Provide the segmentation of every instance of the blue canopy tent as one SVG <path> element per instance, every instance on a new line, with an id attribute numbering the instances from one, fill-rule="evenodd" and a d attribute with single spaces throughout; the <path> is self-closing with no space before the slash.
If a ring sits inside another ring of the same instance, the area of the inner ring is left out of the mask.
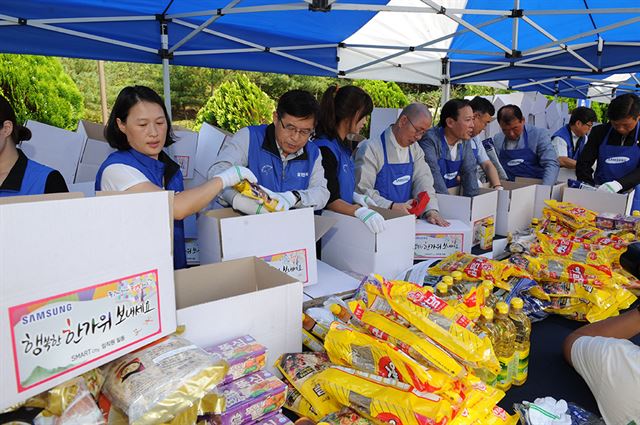
<path id="1" fill-rule="evenodd" d="M 539 88 L 529 83 L 538 81 L 553 89 L 557 78 L 560 86 L 580 77 L 598 80 L 616 73 L 632 73 L 640 70 L 640 8 L 635 0 L 565 0 L 558 2 L 539 0 L 445 0 L 209 0 L 142 0 L 115 2 L 100 0 L 14 0 L 0 3 L 0 51 L 137 62 L 161 63 L 165 64 L 165 97 L 169 100 L 169 64 L 186 65 L 295 74 L 364 78 L 443 85 L 445 99 L 451 83 L 467 83 L 485 81 L 507 81 L 506 87 Z"/>

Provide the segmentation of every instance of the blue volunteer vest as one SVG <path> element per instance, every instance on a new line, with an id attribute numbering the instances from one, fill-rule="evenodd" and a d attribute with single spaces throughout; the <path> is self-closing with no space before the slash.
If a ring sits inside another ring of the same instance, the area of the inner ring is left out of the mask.
<path id="1" fill-rule="evenodd" d="M 384 162 L 383 166 L 376 176 L 376 181 L 374 187 L 382 197 L 395 203 L 404 203 L 411 199 L 413 182 L 413 175 L 414 167 L 412 154 L 409 148 L 409 163 L 389 164 L 387 153 L 385 131 L 380 135 L 384 157 Z"/>
<path id="2" fill-rule="evenodd" d="M 50 173 L 54 171 L 53 169 L 34 161 L 27 159 L 27 163 L 21 185 L 20 189 L 16 191 L 14 190 L 0 190 L 0 197 L 18 196 L 25 195 L 39 195 L 45 193 L 46 182 Z"/>
<path id="3" fill-rule="evenodd" d="M 315 145 L 319 148 L 324 147 L 328 148 L 333 154 L 337 161 L 337 177 L 340 189 L 340 198 L 344 201 L 350 204 L 353 204 L 353 193 L 355 190 L 355 168 L 354 163 L 351 157 L 351 151 L 336 139 L 331 140 L 324 138 L 314 140 Z"/>
<path id="4" fill-rule="evenodd" d="M 499 155 L 499 159 L 502 166 L 507 174 L 509 180 L 514 181 L 516 177 L 525 177 L 529 178 L 542 179 L 544 174 L 544 169 L 540 166 L 538 156 L 529 148 L 528 139 L 528 133 L 525 127 L 522 136 L 524 140 L 524 148 L 508 150 L 506 148 L 507 141 L 506 137 L 501 151 Z"/>
<path id="5" fill-rule="evenodd" d="M 562 127 L 553 134 L 552 138 L 559 137 L 564 140 L 567 145 L 567 156 L 572 159 L 576 160 L 582 151 L 585 145 L 586 137 L 584 136 L 580 137 L 577 142 L 575 149 L 574 150 L 573 143 L 573 136 L 570 129 L 570 125 L 567 125 Z"/>
<path id="6" fill-rule="evenodd" d="M 171 175 L 165 177 L 165 163 L 140 153 L 133 149 L 115 151 L 110 154 L 100 167 L 97 174 L 95 184 L 95 191 L 101 190 L 101 177 L 106 167 L 113 164 L 122 164 L 130 166 L 140 171 L 152 183 L 159 187 L 178 193 L 184 191 L 183 176 L 179 168 L 176 163 L 177 171 Z M 184 225 L 183 220 L 174 220 L 174 269 L 186 268 L 186 251 L 184 233 Z M 166 155 L 163 151 L 160 155 Z M 167 156 L 166 160 L 170 160 Z"/>
<path id="7" fill-rule="evenodd" d="M 457 178 L 461 170 L 463 153 L 461 148 L 463 146 L 455 146 L 459 154 L 457 160 L 446 159 L 446 153 L 450 150 L 444 134 L 444 128 L 440 126 L 439 131 L 441 146 L 440 158 L 438 158 L 438 163 L 440 170 L 440 172 L 443 178 L 447 188 L 453 188 L 459 186 Z"/>
<path id="8" fill-rule="evenodd" d="M 249 126 L 250 136 L 250 143 L 248 155 L 248 166 L 257 178 L 259 184 L 275 192 L 283 192 L 295 190 L 304 190 L 308 189 L 311 175 L 314 165 L 320 154 L 319 148 L 312 143 L 308 143 L 304 146 L 302 155 L 287 162 L 286 169 L 276 147 L 274 151 L 266 149 L 265 143 L 267 124 L 257 126 Z"/>

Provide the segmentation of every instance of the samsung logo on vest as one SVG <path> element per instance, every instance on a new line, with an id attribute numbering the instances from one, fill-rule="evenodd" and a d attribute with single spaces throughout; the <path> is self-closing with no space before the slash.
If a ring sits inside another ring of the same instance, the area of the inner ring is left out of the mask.
<path id="1" fill-rule="evenodd" d="M 452 180 L 456 178 L 458 173 L 456 172 L 451 172 L 453 173 L 448 173 L 443 176 L 445 180 Z"/>
<path id="2" fill-rule="evenodd" d="M 612 157 L 605 160 L 605 163 L 613 165 L 617 164 L 621 164 L 629 161 L 631 159 L 630 158 L 622 156 L 617 156 L 619 157 Z"/>
<path id="3" fill-rule="evenodd" d="M 411 178 L 411 176 L 407 175 L 400 177 L 393 181 L 392 184 L 396 186 L 400 186 L 405 184 L 409 182 Z"/>
<path id="4" fill-rule="evenodd" d="M 273 171 L 273 167 L 270 165 L 263 165 L 261 169 L 261 173 L 266 174 L 271 174 Z"/>
<path id="5" fill-rule="evenodd" d="M 298 172 L 297 175 L 297 177 L 301 178 L 305 178 L 309 176 L 309 173 L 307 172 Z"/>
<path id="6" fill-rule="evenodd" d="M 524 163 L 524 159 L 515 159 L 510 161 L 506 164 L 509 166 L 517 166 L 523 163 Z"/>

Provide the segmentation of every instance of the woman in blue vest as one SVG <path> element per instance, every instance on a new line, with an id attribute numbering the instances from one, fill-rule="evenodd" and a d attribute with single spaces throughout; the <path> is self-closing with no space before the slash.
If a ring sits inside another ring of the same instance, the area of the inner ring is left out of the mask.
<path id="1" fill-rule="evenodd" d="M 384 218 L 378 213 L 367 207 L 378 205 L 370 198 L 355 192 L 355 173 L 354 169 L 352 141 L 348 138 L 359 134 L 373 108 L 372 98 L 361 88 L 354 86 L 348 86 L 340 87 L 336 85 L 329 87 L 323 95 L 320 105 L 319 118 L 316 127 L 316 137 L 314 142 L 320 149 L 322 156 L 322 164 L 330 195 L 326 208 L 339 213 L 356 217 L 364 223 L 371 232 L 378 233 L 384 230 Z"/>
<path id="2" fill-rule="evenodd" d="M 21 125 L 17 124 L 15 112 L 6 98 L 0 95 L 0 197 L 23 195 L 35 195 L 49 193 L 68 192 L 67 186 L 61 174 L 53 169 L 29 159 L 17 146 L 22 141 L 30 140 L 32 131 Z"/>
<path id="3" fill-rule="evenodd" d="M 174 204 L 174 265 L 176 269 L 186 267 L 186 258 L 183 219 L 206 207 L 225 187 L 233 186 L 245 178 L 255 183 L 256 177 L 245 167 L 232 167 L 197 187 L 184 191 L 183 177 L 179 166 L 163 151 L 164 147 L 172 144 L 174 140 L 171 123 L 165 106 L 160 96 L 150 88 L 142 86 L 130 86 L 123 89 L 117 97 L 105 130 L 105 136 L 111 147 L 118 150 L 109 155 L 97 172 L 95 190 L 139 192 L 170 190 L 175 191 Z"/>

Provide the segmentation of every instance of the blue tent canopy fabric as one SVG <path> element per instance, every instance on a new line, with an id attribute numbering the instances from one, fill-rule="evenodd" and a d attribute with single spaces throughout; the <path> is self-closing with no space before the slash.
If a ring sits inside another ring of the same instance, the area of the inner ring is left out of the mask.
<path id="1" fill-rule="evenodd" d="M 378 79 L 438 85 L 443 84 L 501 81 L 506 87 L 583 97 L 582 89 L 570 90 L 572 85 L 583 86 L 570 78 L 605 79 L 617 74 L 630 74 L 640 71 L 640 9 L 636 0 L 564 0 L 560 3 L 541 0 L 235 0 L 140 0 L 115 2 L 103 0 L 15 0 L 0 3 L 0 51 L 109 60 L 198 66 L 279 73 Z M 634 84 L 626 84 L 624 90 L 638 91 Z"/>

